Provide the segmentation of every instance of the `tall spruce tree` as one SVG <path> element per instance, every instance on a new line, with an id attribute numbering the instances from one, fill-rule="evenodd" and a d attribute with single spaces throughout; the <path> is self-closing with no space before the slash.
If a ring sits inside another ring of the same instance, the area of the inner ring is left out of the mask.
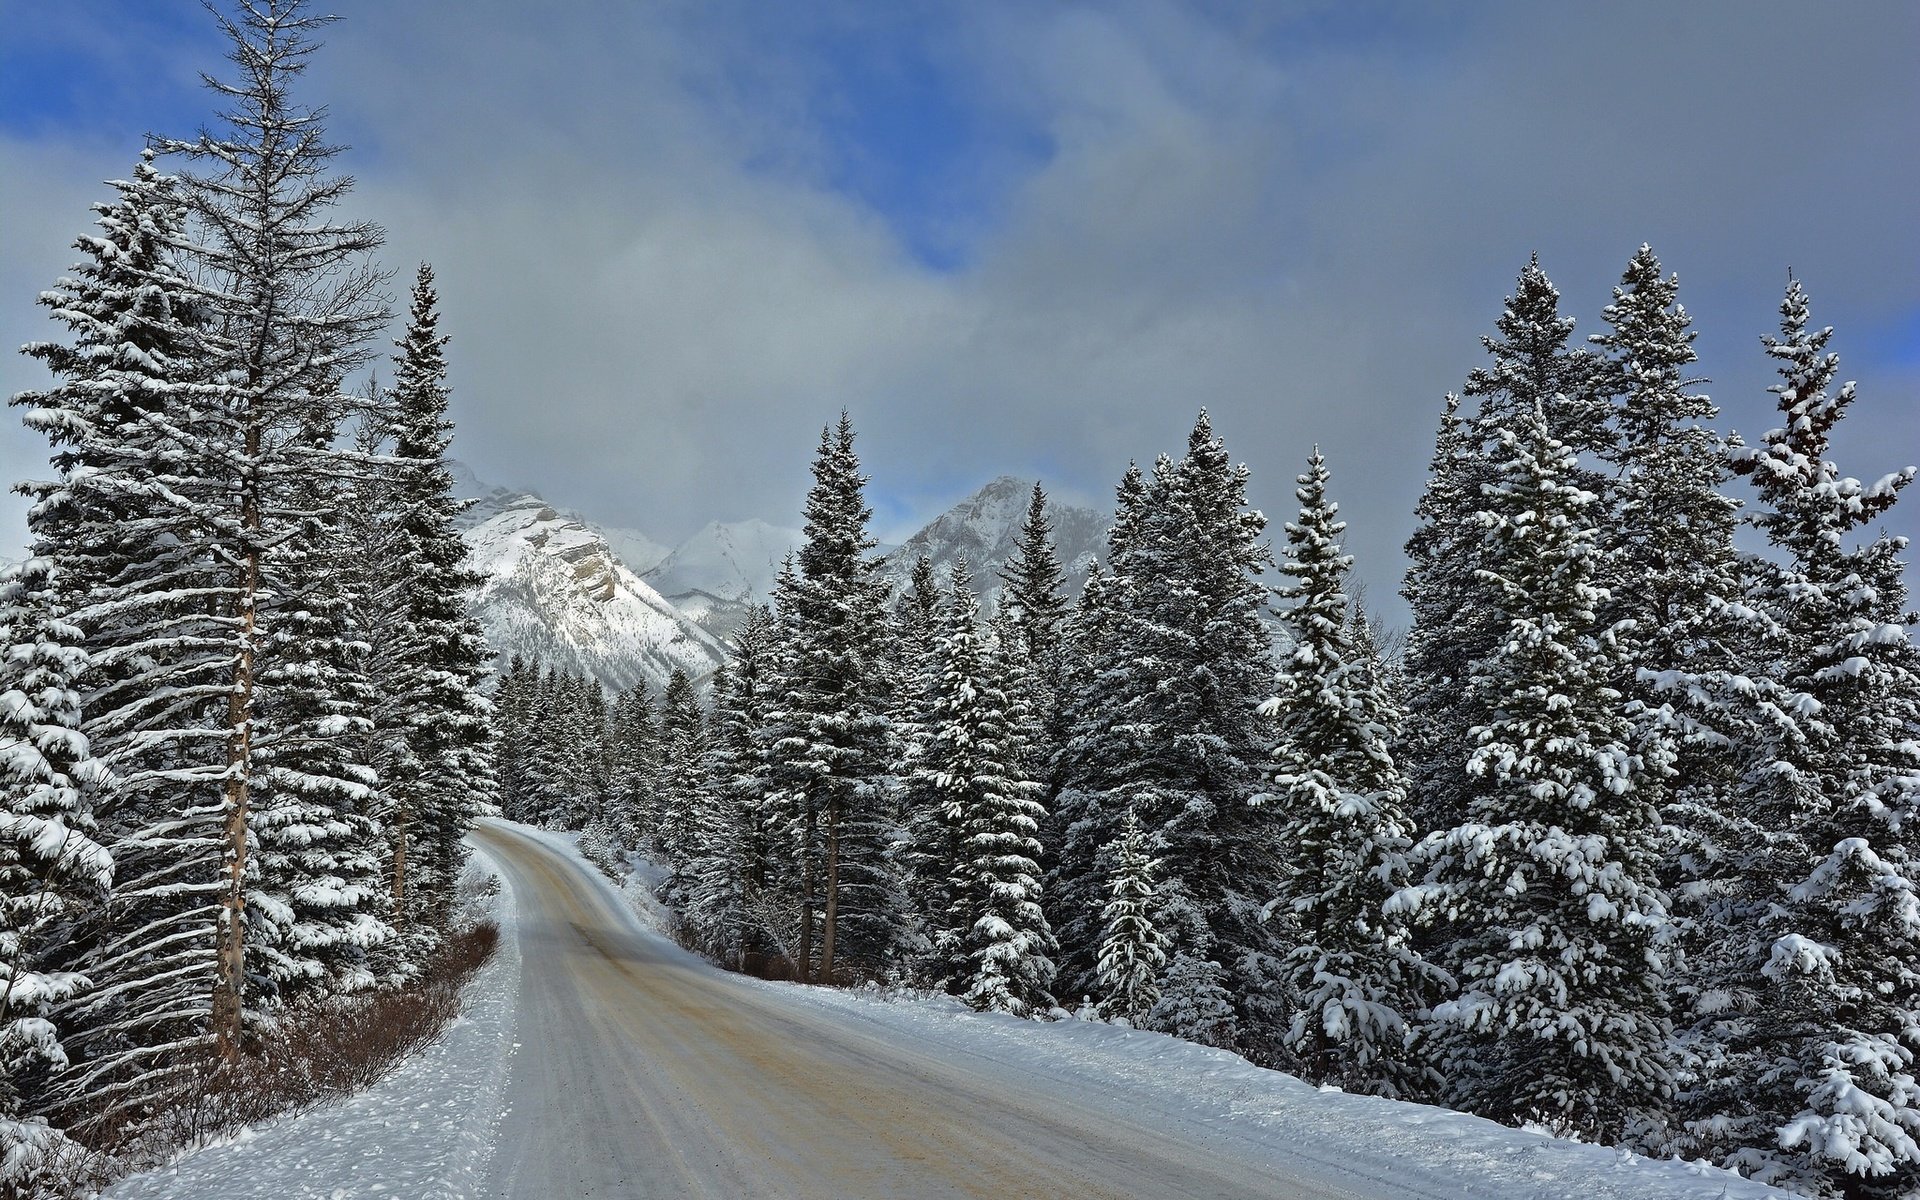
<path id="1" fill-rule="evenodd" d="M 1444 978 L 1414 950 L 1406 920 L 1384 912 L 1387 901 L 1408 882 L 1410 838 L 1405 783 L 1390 751 L 1400 718 L 1372 659 L 1354 637 L 1356 611 L 1344 588 L 1353 563 L 1338 541 L 1345 527 L 1327 493 L 1328 469 L 1317 448 L 1298 482 L 1299 517 L 1286 525 L 1286 556 L 1280 568 L 1297 582 L 1277 590 L 1294 643 L 1278 674 L 1276 695 L 1262 707 L 1278 723 L 1271 778 L 1287 866 L 1277 905 L 1290 909 L 1299 941 L 1286 958 L 1294 1008 L 1287 1046 L 1310 1079 L 1403 1099 L 1428 1091 L 1428 1071 L 1408 1051 L 1418 1021 Z"/>
<path id="2" fill-rule="evenodd" d="M 713 708 L 706 765 L 707 784 L 700 804 L 700 854 L 686 869 L 686 918 L 707 954 L 730 966 L 743 966 L 748 953 L 763 954 L 771 941 L 759 924 L 767 894 L 769 845 L 761 820 L 762 792 L 756 734 L 763 716 L 764 693 L 771 664 L 772 616 L 764 606 L 751 606 L 733 640 L 727 663 L 712 685 Z"/>
<path id="3" fill-rule="evenodd" d="M 1659 820 L 1620 694 L 1614 688 L 1616 648 L 1594 622 L 1607 593 L 1597 585 L 1596 531 L 1572 449 L 1554 436 L 1544 404 L 1537 404 L 1501 435 L 1500 483 L 1487 488 L 1480 513 L 1486 535 L 1479 570 L 1496 592 L 1503 640 L 1475 665 L 1464 707 L 1487 715 L 1471 733 L 1477 746 L 1466 767 L 1473 782 L 1465 823 L 1432 833 L 1419 849 L 1430 868 L 1425 884 L 1398 894 L 1393 910 L 1423 902 L 1452 926 L 1443 957 L 1461 992 L 1434 1011 L 1450 1044 L 1444 1068 L 1456 1105 L 1512 1123 L 1532 1121 L 1612 1143 L 1641 1120 L 1663 1118 L 1672 1090 L 1665 983 L 1668 917 L 1655 875 Z"/>
<path id="4" fill-rule="evenodd" d="M 85 260 L 40 299 L 72 338 L 26 346 L 56 377 L 51 387 L 14 396 L 27 425 L 50 440 L 55 479 L 20 485 L 33 500 L 28 519 L 32 555 L 56 563 L 63 595 L 54 607 L 83 631 L 88 662 L 79 684 L 91 750 L 118 781 L 95 808 L 101 839 L 118 867 L 111 902 L 85 915 L 71 935 L 74 964 L 91 978 L 114 979 L 114 988 L 79 997 L 60 1016 L 75 1067 L 61 1081 L 68 1095 L 86 1095 L 106 1120 L 164 1094 L 207 1032 L 202 1018 L 214 986 L 215 894 L 220 890 L 220 783 L 224 757 L 218 712 L 226 697 L 226 632 L 208 598 L 218 587 L 205 529 L 194 519 L 201 499 L 225 483 L 216 460 L 222 442 L 201 388 L 208 307 L 179 261 L 186 236 L 186 203 L 177 179 L 159 173 L 149 151 L 111 203 L 95 206 L 100 234 L 78 239 Z"/>
<path id="5" fill-rule="evenodd" d="M 1540 408 L 1554 437 L 1578 454 L 1597 454 L 1612 444 L 1604 399 L 1595 388 L 1595 356 L 1568 346 L 1575 322 L 1559 312 L 1559 293 L 1534 258 L 1522 270 L 1491 335 L 1481 340 L 1492 362 L 1471 372 L 1462 393 L 1474 406 L 1463 414 L 1457 397 L 1447 397 L 1428 483 L 1417 510 L 1419 525 L 1406 547 L 1410 563 L 1402 591 L 1414 615 L 1407 646 L 1408 718 L 1402 748 L 1423 828 L 1440 828 L 1464 821 L 1472 789 L 1465 768 L 1475 747 L 1467 733 L 1491 717 L 1462 707 L 1475 695 L 1467 685 L 1475 663 L 1491 652 L 1504 635 L 1497 588 L 1486 578 L 1480 558 L 1486 546 L 1480 521 L 1484 491 L 1500 485 L 1501 438 Z M 1575 460 L 1578 483 L 1597 497 L 1604 492 L 1599 474 Z"/>
<path id="6" fill-rule="evenodd" d="M 1015 555 L 1002 571 L 1006 604 L 1015 614 L 1031 661 L 1037 666 L 1048 663 L 1058 648 L 1060 625 L 1068 604 L 1062 589 L 1064 576 L 1052 539 L 1052 527 L 1047 511 L 1047 496 L 1040 482 L 1034 484 L 1028 509 L 1016 540 Z"/>
<path id="7" fill-rule="evenodd" d="M 1485 621 L 1473 565 L 1481 534 L 1473 518 L 1478 508 L 1479 468 L 1458 394 L 1446 395 L 1426 485 L 1416 508 L 1416 529 L 1404 547 L 1409 562 L 1401 593 L 1411 608 L 1412 621 L 1406 643 L 1407 714 L 1395 755 L 1408 773 L 1420 823 L 1427 828 L 1454 824 L 1464 815 L 1466 743 L 1456 708 L 1478 646 L 1484 648 L 1488 640 L 1479 629 L 1467 630 L 1465 624 Z"/>
<path id="8" fill-rule="evenodd" d="M 389 534 L 378 562 L 397 587 L 378 598 L 383 639 L 377 688 L 387 758 L 383 775 L 389 880 L 396 916 L 411 928 L 431 930 L 443 923 L 465 852 L 461 840 L 475 815 L 496 801 L 490 749 L 490 706 L 479 691 L 491 654 L 466 601 L 482 578 L 466 566 L 467 549 L 455 522 L 467 503 L 456 498 L 447 460 L 453 426 L 448 420 L 446 337 L 438 332 L 438 299 L 430 266 L 418 269 L 383 425 L 392 438 L 391 459 L 378 473 L 380 510 Z"/>
<path id="9" fill-rule="evenodd" d="M 328 172 L 338 147 L 326 141 L 321 112 L 298 105 L 289 91 L 317 46 L 311 36 L 330 19 L 306 13 L 301 0 L 263 0 L 222 21 L 238 79 L 211 85 L 226 101 L 222 131 L 162 147 L 205 169 L 186 175 L 198 293 L 215 336 L 200 338 L 207 402 L 198 407 L 204 423 L 189 432 L 208 486 L 183 493 L 183 523 L 217 566 L 221 643 L 215 651 L 230 664 L 227 709 L 220 717 L 222 858 L 212 1029 L 223 1055 L 239 1054 L 249 973 L 245 951 L 250 927 L 271 944 L 296 913 L 278 880 L 248 871 L 253 794 L 260 771 L 255 755 L 263 675 L 275 664 L 261 661 L 286 619 L 289 640 L 279 643 L 283 660 L 301 652 L 296 605 L 304 600 L 298 577 L 322 525 L 299 504 L 301 487 L 338 459 L 330 439 L 341 409 L 338 382 L 368 359 L 371 338 L 387 321 L 379 273 L 368 258 L 384 239 L 376 225 L 339 219 L 334 210 L 353 184 L 350 177 Z M 301 786 L 281 789 L 280 797 L 350 794 L 354 779 L 303 772 Z M 313 828 L 350 837 L 342 822 Z"/>
<path id="10" fill-rule="evenodd" d="M 933 709 L 927 754 L 919 767 L 956 839 L 943 923 L 935 940 L 953 970 L 948 986 L 975 1008 L 1024 1016 L 1040 1015 L 1052 1007 L 1053 935 L 1042 908 L 1037 836 L 1044 813 L 1041 785 L 1027 776 L 1019 727 L 1002 676 L 1001 651 L 984 640 L 965 558 L 954 565 L 941 623 L 941 677 Z M 1024 654 L 1024 646 L 1004 651 L 1010 657 Z"/>
<path id="11" fill-rule="evenodd" d="M 705 760 L 706 746 L 704 717 L 695 687 L 684 671 L 676 666 L 671 673 L 662 695 L 660 720 L 659 755 L 656 777 L 658 820 L 654 835 L 654 848 L 666 864 L 677 870 L 700 855 L 701 811 L 707 786 Z"/>
<path id="12" fill-rule="evenodd" d="M 1096 992 L 1101 900 L 1111 868 L 1103 849 L 1115 843 L 1120 815 L 1131 807 L 1148 830 L 1153 853 L 1163 861 L 1162 913 L 1174 949 L 1153 1023 L 1173 1033 L 1278 1057 L 1285 1020 L 1281 931 L 1262 917 L 1275 887 L 1274 810 L 1254 803 L 1260 764 L 1271 747 L 1257 707 L 1269 692 L 1272 663 L 1263 621 L 1264 517 L 1245 508 L 1246 469 L 1234 466 L 1203 411 L 1180 462 L 1162 457 L 1149 475 L 1129 470 L 1110 540 L 1110 574 L 1101 582 L 1099 635 L 1074 702 L 1077 719 L 1061 754 L 1060 845 L 1054 868 L 1073 939 L 1062 947 L 1070 995 Z"/>
<path id="13" fill-rule="evenodd" d="M 768 766 L 778 824 L 794 865 L 802 916 L 794 966 L 801 977 L 832 981 L 848 969 L 877 973 L 891 960 L 906 922 L 904 895 L 890 851 L 894 829 L 890 771 L 895 759 L 884 586 L 876 577 L 864 490 L 850 418 L 844 412 L 836 429 L 823 431 L 806 506 L 805 540 L 795 570 L 784 572 L 776 591 L 782 649 L 779 677 L 768 703 Z"/>
<path id="14" fill-rule="evenodd" d="M 1056 722 L 1052 771 L 1056 789 L 1049 811 L 1044 848 L 1049 870 L 1045 886 L 1055 914 L 1061 996 L 1090 998 L 1099 991 L 1098 950 L 1103 934 L 1100 914 L 1112 866 L 1111 853 L 1126 805 L 1109 806 L 1109 794 L 1125 788 L 1132 759 L 1124 717 L 1112 704 L 1128 661 L 1115 641 L 1120 581 L 1096 568 L 1064 623 L 1060 699 Z M 1144 473 L 1131 463 L 1116 491 L 1116 512 L 1108 537 L 1108 563 L 1127 557 L 1149 496 Z"/>
<path id="15" fill-rule="evenodd" d="M 1829 457 L 1832 430 L 1856 400 L 1851 382 L 1832 392 L 1839 359 L 1827 350 L 1831 329 L 1810 329 L 1806 292 L 1793 280 L 1781 305 L 1781 335 L 1765 341 L 1782 377 L 1773 388 L 1784 422 L 1758 446 L 1735 453 L 1735 470 L 1753 480 L 1762 505 L 1753 522 L 1768 535 L 1774 554 L 1749 560 L 1748 604 L 1766 632 L 1751 674 L 1766 674 L 1774 687 L 1756 690 L 1736 735 L 1741 807 L 1764 841 L 1742 866 L 1749 897 L 1730 909 L 1747 920 L 1724 931 L 1731 948 L 1720 962 L 1727 1007 L 1709 1030 L 1723 1048 L 1719 1076 L 1701 1088 L 1693 1127 L 1709 1151 L 1753 1176 L 1820 1196 L 1904 1196 L 1920 1185 L 1920 1089 L 1913 1066 L 1920 1026 L 1920 907 L 1911 833 L 1920 803 L 1920 749 L 1913 737 L 1920 678 L 1899 562 L 1905 540 L 1884 534 L 1854 547 L 1849 540 L 1891 507 L 1914 475 L 1911 467 L 1868 485 L 1842 475 Z"/>

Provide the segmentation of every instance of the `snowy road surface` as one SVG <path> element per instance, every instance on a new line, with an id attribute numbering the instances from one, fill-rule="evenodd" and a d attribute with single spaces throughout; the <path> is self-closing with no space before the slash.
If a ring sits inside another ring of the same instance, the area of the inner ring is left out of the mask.
<path id="1" fill-rule="evenodd" d="M 1560 1141 L 1442 1110 L 1322 1091 L 1221 1052 L 1093 1022 L 1035 1023 L 963 1013 L 957 1005 L 888 1003 L 843 992 L 763 983 L 721 973 L 640 924 L 622 896 L 556 837 L 491 822 L 474 835 L 501 867 L 516 899 L 523 970 L 516 1056 L 490 1179 L 492 1195 L 522 1200 L 586 1197 L 842 1198 L 903 1197 L 1353 1198 L 1746 1197 L 1777 1195 L 1725 1173 Z"/>
<path id="2" fill-rule="evenodd" d="M 518 903 L 523 973 L 519 1017 L 520 1041 L 493 1170 L 494 1194 L 519 1200 L 577 1197 L 849 1198 L 856 1197 L 1139 1197 L 1306 1198 L 1409 1194 L 1300 1181 L 1254 1146 L 1086 1095 L 1069 1100 L 1018 1086 L 997 1062 L 972 1063 L 891 1038 L 840 1013 L 725 975 L 636 924 L 621 897 L 579 863 L 516 831 L 491 825 L 475 833 L 509 878 Z"/>

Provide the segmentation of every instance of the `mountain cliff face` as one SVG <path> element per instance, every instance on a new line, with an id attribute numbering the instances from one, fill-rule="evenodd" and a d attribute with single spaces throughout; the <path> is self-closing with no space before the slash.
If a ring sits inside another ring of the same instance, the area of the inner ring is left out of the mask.
<path id="1" fill-rule="evenodd" d="M 975 591 L 992 606 L 1003 590 L 999 574 L 1017 554 L 1017 539 L 1028 508 L 1034 481 L 1002 475 L 938 517 L 882 559 L 882 573 L 896 592 L 906 587 L 915 561 L 923 554 L 930 558 L 941 580 L 964 553 L 972 571 Z M 1103 556 L 1110 519 L 1094 510 L 1048 500 L 1048 510 L 1056 553 L 1064 568 L 1066 594 L 1077 597 L 1096 558 Z"/>
<path id="2" fill-rule="evenodd" d="M 676 666 L 698 680 L 724 661 L 724 649 L 716 639 L 647 584 L 614 551 L 607 536 L 578 517 L 555 509 L 533 494 L 492 489 L 463 516 L 463 532 L 475 569 L 487 577 L 470 602 L 503 668 L 515 653 L 555 666 L 592 675 L 610 690 L 624 690 L 641 681 L 660 688 Z"/>

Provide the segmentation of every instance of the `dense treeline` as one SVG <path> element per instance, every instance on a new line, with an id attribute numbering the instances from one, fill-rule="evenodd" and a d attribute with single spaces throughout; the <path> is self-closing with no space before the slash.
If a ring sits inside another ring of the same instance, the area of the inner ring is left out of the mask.
<path id="1" fill-rule="evenodd" d="M 124 1151 L 166 1125 L 174 1105 L 307 1013 L 356 993 L 403 987 L 432 960 L 445 932 L 467 824 L 492 798 L 491 710 L 479 690 L 490 654 L 465 608 L 466 573 L 449 472 L 446 365 L 431 271 L 421 267 L 390 387 L 345 394 L 391 318 L 374 254 L 382 231 L 337 213 L 352 181 L 334 171 L 319 115 L 290 96 L 323 21 L 282 0 L 259 0 L 225 23 L 234 77 L 213 86 L 225 105 L 216 130 L 191 141 L 156 141 L 77 243 L 82 261 L 41 298 L 62 336 L 26 347 L 54 380 L 12 400 L 53 449 L 51 479 L 20 485 L 30 498 L 28 558 L 0 581 L 0 979 L 0 1195 L 34 1193 L 37 1173 L 71 1141 Z"/>
<path id="2" fill-rule="evenodd" d="M 998 613 L 982 616 L 964 563 L 943 580 L 923 561 L 899 596 L 878 583 L 850 423 L 823 432 L 806 509 L 807 540 L 709 688 L 710 716 L 678 678 L 656 712 L 643 691 L 606 708 L 592 685 L 518 666 L 501 691 L 529 748 L 502 750 L 518 814 L 593 828 L 592 846 L 647 848 L 671 873 L 663 887 L 692 943 L 722 962 L 822 981 L 887 978 L 946 989 L 980 1008 L 1042 1017 L 1071 1009 L 1233 1049 L 1311 1079 L 1670 1154 L 1705 1157 L 1812 1196 L 1903 1196 L 1920 1186 L 1919 977 L 1920 682 L 1896 538 L 1867 531 L 1912 477 L 1911 469 L 1863 486 L 1828 460 L 1829 433 L 1854 400 L 1796 281 L 1765 351 L 1778 362 L 1781 427 L 1749 447 L 1714 432 L 1675 279 L 1642 247 L 1584 345 L 1538 264 L 1526 267 L 1461 395 L 1447 398 L 1404 587 L 1415 618 L 1401 654 L 1390 654 L 1354 596 L 1327 461 L 1313 453 L 1275 547 L 1204 413 L 1184 452 L 1123 477 L 1106 557 L 1077 599 L 1065 596 L 1038 487 Z M 1742 519 L 1767 537 L 1763 554 L 1735 548 Z M 1278 650 L 1261 615 L 1266 604 L 1284 621 Z"/>

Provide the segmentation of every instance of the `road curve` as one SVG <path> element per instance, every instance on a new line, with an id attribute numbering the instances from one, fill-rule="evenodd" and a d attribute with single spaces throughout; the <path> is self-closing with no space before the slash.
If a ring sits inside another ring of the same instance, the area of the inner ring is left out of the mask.
<path id="1" fill-rule="evenodd" d="M 488 822 L 473 835 L 507 875 L 516 898 L 522 963 L 518 1048 L 491 1176 L 491 1194 L 514 1200 L 602 1197 L 821 1200 L 970 1197 L 1113 1200 L 1338 1200 L 1406 1194 L 1392 1187 L 1352 1190 L 1295 1174 L 1247 1143 L 1177 1114 L 1144 1114 L 1122 1103 L 1024 1088 L 998 1063 L 990 1073 L 925 1053 L 839 1015 L 721 972 L 640 926 L 619 896 L 578 861 L 507 827 Z"/>

